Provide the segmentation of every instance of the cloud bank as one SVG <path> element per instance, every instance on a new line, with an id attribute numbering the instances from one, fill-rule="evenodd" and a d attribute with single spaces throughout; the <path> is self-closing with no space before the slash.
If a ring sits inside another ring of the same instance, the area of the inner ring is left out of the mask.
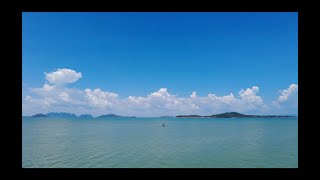
<path id="1" fill-rule="evenodd" d="M 66 87 L 68 84 L 77 82 L 82 76 L 81 72 L 77 72 L 70 69 L 57 69 L 55 72 L 45 73 L 46 84 L 39 88 L 31 88 L 22 101 L 23 115 L 32 115 L 37 113 L 58 112 L 67 112 L 79 114 L 84 114 L 89 113 L 96 116 L 104 114 L 113 113 L 122 115 L 137 116 L 158 116 L 169 115 L 173 116 L 181 114 L 194 114 L 209 115 L 229 111 L 235 111 L 243 113 L 260 114 L 267 114 L 276 110 L 284 111 L 288 106 L 290 110 L 297 110 L 297 102 L 290 100 L 297 97 L 298 85 L 292 84 L 286 89 L 280 91 L 280 95 L 271 105 L 267 105 L 259 95 L 259 87 L 255 86 L 245 89 L 241 89 L 236 96 L 232 93 L 224 96 L 219 96 L 210 93 L 206 96 L 198 96 L 196 91 L 191 93 L 189 97 L 180 97 L 170 94 L 167 88 L 164 87 L 145 96 L 130 96 L 121 100 L 117 93 L 105 91 L 99 88 L 93 89 L 88 88 L 84 90 Z"/>

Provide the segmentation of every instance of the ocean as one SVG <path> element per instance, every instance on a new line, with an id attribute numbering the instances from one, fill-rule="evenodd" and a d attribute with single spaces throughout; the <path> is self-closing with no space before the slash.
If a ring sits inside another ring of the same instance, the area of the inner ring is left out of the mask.
<path id="1" fill-rule="evenodd" d="M 22 168 L 29 168 L 298 168 L 298 118 L 231 118 L 227 119 L 193 118 L 131 118 L 87 119 L 66 119 L 22 117 Z M 161 126 L 165 122 L 165 127 Z"/>

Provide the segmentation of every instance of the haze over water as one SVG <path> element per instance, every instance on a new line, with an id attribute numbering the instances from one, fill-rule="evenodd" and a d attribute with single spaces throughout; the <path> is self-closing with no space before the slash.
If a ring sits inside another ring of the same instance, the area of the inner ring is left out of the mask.
<path id="1" fill-rule="evenodd" d="M 29 168 L 39 167 L 44 168 L 147 168 L 181 168 L 185 167 L 198 168 L 202 167 L 215 168 L 298 168 L 298 118 L 231 118 L 227 119 L 187 118 L 142 118 L 76 119 L 39 118 L 23 117 L 22 126 L 22 168 Z M 166 126 L 162 127 L 163 122 Z"/>

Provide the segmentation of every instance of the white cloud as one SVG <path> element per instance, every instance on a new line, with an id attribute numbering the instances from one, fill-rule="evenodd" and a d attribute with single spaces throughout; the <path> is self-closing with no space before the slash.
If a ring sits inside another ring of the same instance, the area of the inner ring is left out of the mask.
<path id="1" fill-rule="evenodd" d="M 61 85 L 67 84 L 69 83 L 73 83 L 77 81 L 78 79 L 82 77 L 82 76 L 81 72 L 77 72 L 73 70 L 69 69 L 59 69 L 55 71 L 50 73 L 45 73 L 46 77 L 45 77 L 48 82 L 52 84 Z"/>
<path id="2" fill-rule="evenodd" d="M 255 86 L 251 87 L 253 88 L 248 88 L 245 90 L 242 89 L 239 93 L 239 95 L 241 98 L 243 100 L 247 102 L 252 103 L 258 105 L 264 104 L 263 103 L 263 101 L 261 97 L 256 95 L 258 93 L 259 89 L 259 87 Z"/>
<path id="3" fill-rule="evenodd" d="M 272 103 L 275 112 L 286 114 L 291 113 L 296 114 L 298 109 L 298 85 L 296 84 L 292 84 L 286 89 L 280 90 L 280 96 L 275 100 Z"/>
<path id="4" fill-rule="evenodd" d="M 44 87 L 42 88 L 33 89 L 34 96 L 38 96 L 38 98 L 28 96 L 25 98 L 27 105 L 32 103 L 43 108 L 47 107 L 48 111 L 54 107 L 66 107 L 66 103 L 72 107 L 78 107 L 87 110 L 87 112 L 78 112 L 81 113 L 90 113 L 94 112 L 95 114 L 116 113 L 123 115 L 150 116 L 172 115 L 185 114 L 198 114 L 209 115 L 214 113 L 218 113 L 226 111 L 231 111 L 250 112 L 250 110 L 259 110 L 263 104 L 264 105 L 260 97 L 256 95 L 257 91 L 253 87 L 253 91 L 249 88 L 245 91 L 243 90 L 239 92 L 239 98 L 236 98 L 231 92 L 229 95 L 221 96 L 217 96 L 214 94 L 209 94 L 205 97 L 197 96 L 195 91 L 188 98 L 178 97 L 170 94 L 166 88 L 161 88 L 157 91 L 150 94 L 144 97 L 140 97 L 130 96 L 122 100 L 120 99 L 118 94 L 104 91 L 100 89 L 86 89 L 82 91 L 74 89 L 53 87 L 51 88 Z M 70 110 L 70 112 L 75 113 L 75 112 Z"/>
<path id="5" fill-rule="evenodd" d="M 258 95 L 259 91 L 259 87 L 255 86 L 245 89 L 241 89 L 236 97 L 233 93 L 222 96 L 218 96 L 210 92 L 207 96 L 198 96 L 194 90 L 189 97 L 180 97 L 170 94 L 167 88 L 162 88 L 145 96 L 130 96 L 121 100 L 118 94 L 111 92 L 104 91 L 98 88 L 92 89 L 87 88 L 86 90 L 67 88 L 64 84 L 75 82 L 81 77 L 81 73 L 68 69 L 57 69 L 59 70 L 47 74 L 46 78 L 51 85 L 46 83 L 40 88 L 31 88 L 31 92 L 25 93 L 23 100 L 23 113 L 28 114 L 43 113 L 55 111 L 60 111 L 80 114 L 89 113 L 94 115 L 98 115 L 112 113 L 123 115 L 148 116 L 176 115 L 183 114 L 193 114 L 208 115 L 230 111 L 237 111 L 243 113 L 256 114 L 272 112 L 269 106 L 265 104 L 262 98 Z M 297 85 L 293 84 L 289 86 L 289 88 L 281 91 L 281 94 L 276 103 L 288 101 L 297 90 Z"/>
<path id="6" fill-rule="evenodd" d="M 156 92 L 152 93 L 148 96 L 153 97 L 167 97 L 172 96 L 167 92 L 167 88 L 161 88 Z"/>
<path id="7" fill-rule="evenodd" d="M 58 93 L 60 94 L 58 95 L 61 100 L 65 102 L 70 102 L 71 100 L 69 94 L 65 92 L 60 92 L 62 93 Z"/>
<path id="8" fill-rule="evenodd" d="M 92 91 L 91 89 L 85 89 L 85 95 L 87 98 L 90 104 L 96 107 L 101 108 L 108 107 L 112 107 L 114 102 L 117 100 L 118 94 L 107 92 L 105 92 L 100 89 L 96 89 Z"/>
<path id="9" fill-rule="evenodd" d="M 49 91 L 53 90 L 54 86 L 51 86 L 47 84 L 44 84 L 43 89 L 43 90 L 48 91 Z"/>
<path id="10" fill-rule="evenodd" d="M 191 92 L 193 93 L 189 96 L 192 98 L 198 97 L 197 96 L 196 92 Z"/>
<path id="11" fill-rule="evenodd" d="M 281 94 L 278 98 L 278 102 L 282 103 L 286 101 L 293 95 L 297 92 L 298 92 L 298 85 L 294 84 L 291 84 L 287 89 L 281 90 Z"/>
<path id="12" fill-rule="evenodd" d="M 27 101 L 32 101 L 32 97 L 27 95 L 25 99 Z"/>
<path id="13" fill-rule="evenodd" d="M 136 110 L 135 114 L 141 114 L 141 109 L 143 113 L 153 112 L 149 115 L 162 115 L 193 114 L 197 113 L 200 114 L 209 115 L 215 113 L 223 112 L 228 110 L 233 111 L 250 112 L 250 110 L 257 110 L 267 108 L 260 97 L 256 95 L 258 91 L 257 87 L 253 87 L 252 89 L 248 88 L 245 92 L 244 90 L 239 92 L 240 96 L 237 98 L 231 93 L 225 96 L 217 96 L 214 94 L 209 94 L 205 97 L 197 96 L 195 91 L 192 93 L 189 98 L 178 97 L 170 94 L 166 88 L 161 88 L 157 91 L 152 93 L 145 97 L 136 97 L 130 96 L 124 100 L 126 109 Z"/>

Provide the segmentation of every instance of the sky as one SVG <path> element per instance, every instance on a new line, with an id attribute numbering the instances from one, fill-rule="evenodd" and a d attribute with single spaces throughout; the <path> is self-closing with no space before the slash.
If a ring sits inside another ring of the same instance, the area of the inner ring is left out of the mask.
<path id="1" fill-rule="evenodd" d="M 298 13 L 166 13 L 91 13 L 44 13 L 22 13 L 22 105 L 23 115 L 52 112 L 68 112 L 78 114 L 90 113 L 96 115 L 115 113 L 122 115 L 149 116 L 189 114 L 207 115 L 229 111 L 254 114 L 298 114 Z"/>

